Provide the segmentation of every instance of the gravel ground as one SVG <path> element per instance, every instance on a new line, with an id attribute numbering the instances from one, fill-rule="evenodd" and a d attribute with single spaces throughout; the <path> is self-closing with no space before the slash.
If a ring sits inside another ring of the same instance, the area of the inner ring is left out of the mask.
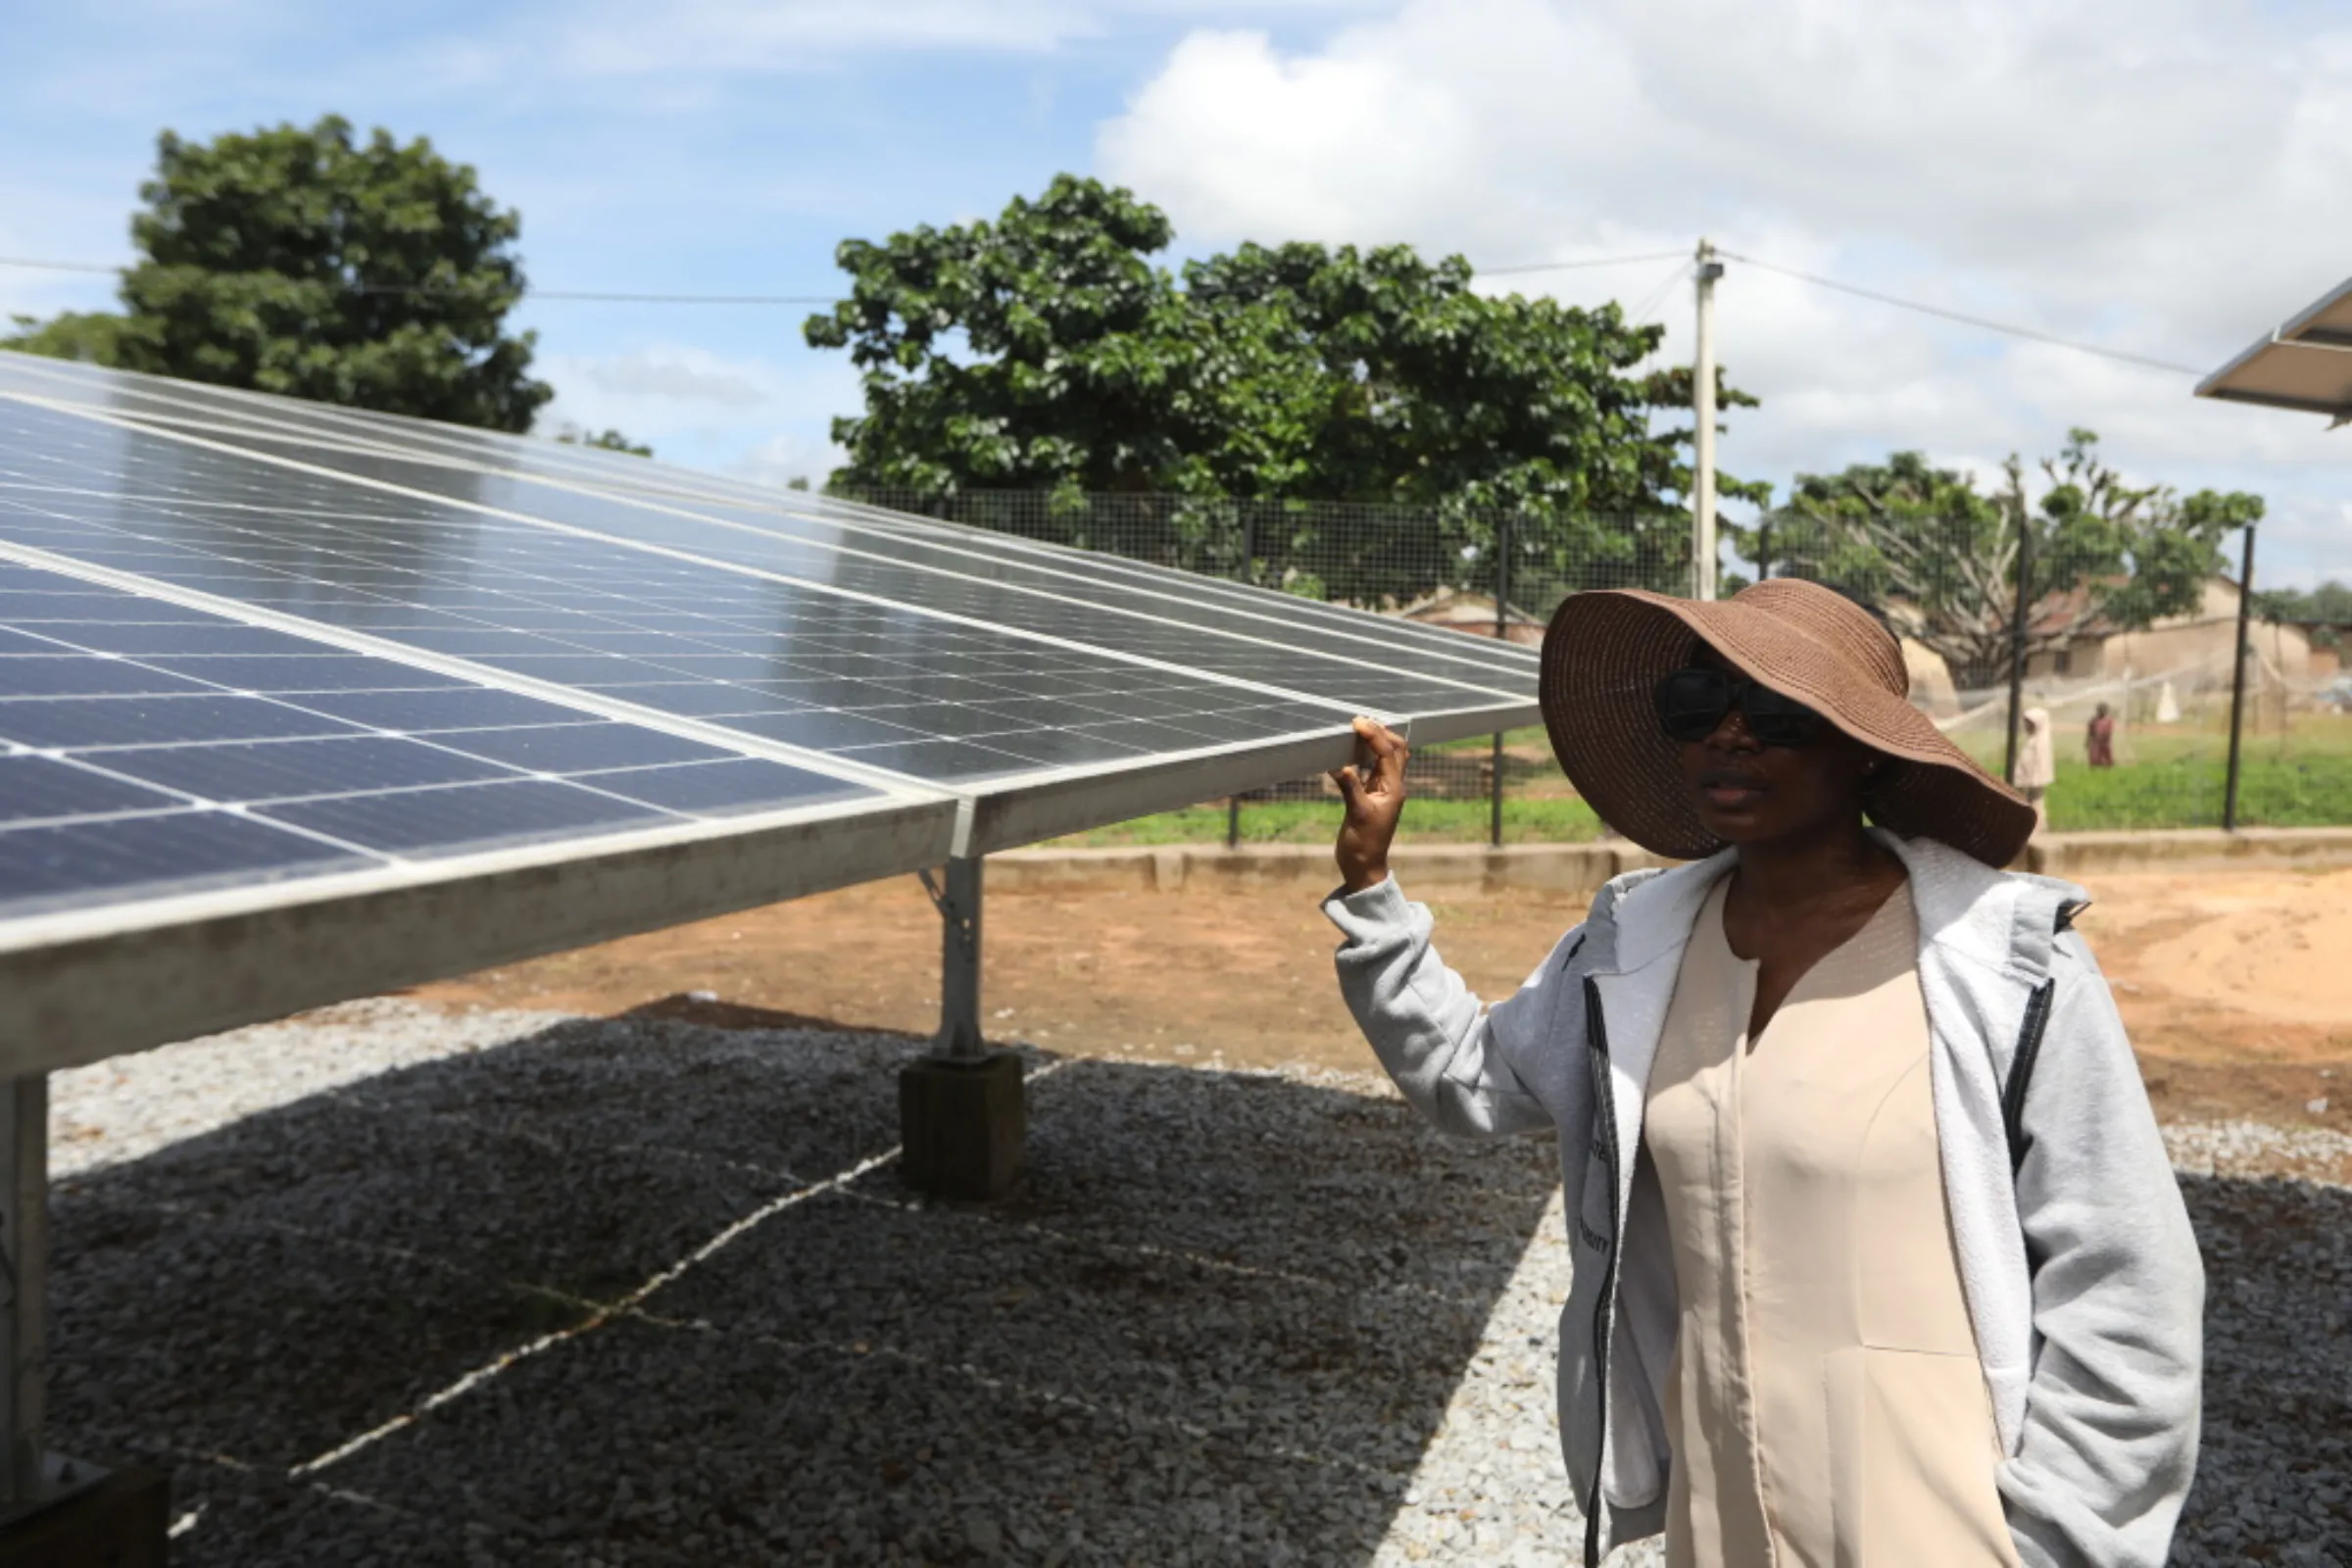
<path id="1" fill-rule="evenodd" d="M 1550 1395 L 1554 1317 L 1568 1279 L 1547 1145 L 1457 1146 L 1425 1132 L 1382 1081 L 1327 1072 L 1237 1073 L 1040 1055 L 1032 1068 L 1030 1192 L 991 1212 L 909 1203 L 895 1172 L 897 1037 L 484 1013 L 461 1017 L 380 1001 L 56 1075 L 52 1421 L 62 1449 L 172 1468 L 179 1564 L 279 1564 L 1574 1563 L 1582 1528 L 1559 1469 Z M 2352 1139 L 2232 1124 L 2168 1128 L 2212 1276 L 2205 1458 L 2176 1561 L 2352 1563 L 2352 1192 L 2325 1178 L 2352 1167 Z"/>

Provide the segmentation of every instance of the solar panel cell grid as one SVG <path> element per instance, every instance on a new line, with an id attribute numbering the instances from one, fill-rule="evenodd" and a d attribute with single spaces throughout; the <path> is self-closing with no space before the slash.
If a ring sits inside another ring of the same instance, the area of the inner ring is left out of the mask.
<path id="1" fill-rule="evenodd" d="M 441 964 L 496 960 L 934 863 L 1160 808 L 1344 755 L 1348 714 L 1379 710 L 1437 740 L 1527 719 L 1535 686 L 1531 657 L 1335 608 L 607 454 L 0 353 L 0 1007 L 44 1042 L 10 1058 L 28 1072 L 416 978 L 394 948 Z M 86 941 L 115 983 L 85 984 L 44 963 L 63 941 Z M 166 950 L 202 1003 L 151 998 L 137 976 Z M 277 941 L 313 942 L 315 962 L 284 964 Z M 163 908 L 153 901 L 201 889 L 235 895 Z"/>
<path id="2" fill-rule="evenodd" d="M 255 808 L 257 814 L 323 836 L 386 854 L 417 858 L 450 856 L 482 844 L 656 825 L 677 818 L 660 808 L 564 783 L 523 779 L 442 789 L 332 796 Z"/>
<path id="3" fill-rule="evenodd" d="M 183 810 L 12 827 L 0 832 L 0 913 L 15 915 L 55 907 L 101 903 L 112 897 L 187 892 L 226 883 L 244 886 L 328 872 L 365 869 L 380 862 L 352 849 L 225 812 Z"/>
<path id="4" fill-rule="evenodd" d="M 661 512 L 601 496 L 584 495 L 498 475 L 438 469 L 362 454 L 340 454 L 337 467 L 442 497 L 533 514 L 560 514 L 566 528 L 589 530 L 624 543 L 685 553 L 698 559 L 682 564 L 690 574 L 707 572 L 703 561 L 722 562 L 820 582 L 903 603 L 1248 680 L 1290 684 L 1348 705 L 1392 710 L 1475 706 L 1484 669 L 1426 655 L 1421 662 L 1465 678 L 1461 688 L 1358 661 L 1381 650 L 1311 627 L 1253 622 L 1212 627 L 1162 618 L 1165 612 L 1201 620 L 1194 611 L 1159 600 L 1130 613 L 1092 603 L 1120 592 L 1065 580 L 1052 580 L 1052 592 L 986 582 L 950 570 L 928 570 L 774 533 Z M 120 452 L 103 466 L 161 496 L 228 501 L 273 492 L 279 509 L 337 492 L 330 479 L 293 469 L 274 470 L 275 485 L 243 470 L 265 467 L 222 454 L 163 440 L 138 445 L 132 437 L 136 461 Z M 550 576 L 545 545 L 558 542 L 562 564 L 551 573 L 576 581 L 615 563 L 653 588 L 663 571 L 641 554 L 599 557 L 577 531 L 542 537 L 527 576 Z M 303 463 L 321 456 L 256 440 L 246 445 Z M 70 461 L 60 452 L 50 462 L 62 469 Z"/>
<path id="5" fill-rule="evenodd" d="M 1244 680 L 1283 683 L 1361 705 L 1400 709 L 1431 705 L 1472 706 L 1474 694 L 1448 691 L 1436 681 L 1368 662 L 1381 653 L 1374 646 L 1313 627 L 1261 622 L 1126 592 L 904 545 L 901 555 L 951 561 L 954 569 L 923 569 L 921 564 L 852 554 L 834 543 L 677 514 L 612 498 L 560 491 L 508 476 L 459 472 L 356 452 L 338 458 L 336 468 L 441 496 L 531 514 L 560 515 L 566 524 L 712 561 L 797 577 L 984 621 L 1160 660 Z M 1484 665 L 1428 655 L 1424 666 L 1471 681 L 1488 678 Z M 318 456 L 263 440 L 253 449 L 305 462 Z M 992 581 L 970 574 L 974 568 L 1004 580 Z"/>
<path id="6" fill-rule="evenodd" d="M 181 610 L 182 619 L 132 621 L 119 612 L 148 601 L 59 574 L 13 565 L 0 569 L 0 590 L 33 611 L 16 640 L 45 652 L 0 652 L 0 917 L 142 890 L 156 894 L 389 864 L 391 858 L 443 856 L 533 839 L 682 822 L 692 817 L 873 798 L 864 787 L 382 660 L 320 651 L 303 639 Z M 306 652 L 181 656 L 188 646 L 272 647 Z M 123 642 L 151 644 L 164 652 L 125 656 Z M 93 619 L 73 619 L 74 607 L 99 610 Z"/>
<path id="7" fill-rule="evenodd" d="M 946 667 L 1004 697 L 1178 693 L 1196 714 L 1260 702 L 1212 680 L 1138 664 L 1107 652 L 1047 644 L 885 606 L 533 529 L 530 525 L 415 503 L 420 514 L 398 539 L 313 514 L 293 520 L 300 544 L 273 535 L 237 509 L 49 493 L 0 503 L 0 534 L 84 560 L 197 537 L 207 545 L 142 559 L 149 575 L 201 587 L 248 577 L 230 596 L 341 623 L 411 646 L 456 653 L 513 676 L 600 692 L 637 705 L 881 766 L 883 754 L 858 751 L 911 740 L 996 738 L 983 750 L 939 750 L 943 780 L 1117 760 L 1139 754 L 1096 735 L 1054 738 L 1054 727 L 1132 715 L 1119 710 L 978 716 L 866 682 L 914 679 Z M 408 564 L 401 575 L 362 590 L 345 579 L 351 562 L 397 560 Z M 1300 730 L 1328 729 L 1345 721 L 1344 706 L 1298 707 Z M 405 625 L 418 612 L 478 618 L 475 625 Z M 1220 743 L 1193 728 L 1170 728 L 1165 739 L 1178 748 Z M 356 667 L 337 682 L 330 667 L 310 682 L 320 687 L 365 682 Z M 536 642 L 516 642 L 517 610 L 537 623 Z M 333 482 L 295 472 L 294 489 Z M 238 461 L 196 452 L 202 466 Z M 637 653 L 598 652 L 610 638 Z M 572 653 L 514 653 L 543 644 Z M 1467 689 L 1437 687 L 1452 705 Z M 809 709 L 830 716 L 794 720 Z"/>
<path id="8" fill-rule="evenodd" d="M 222 389 L 151 382 L 132 387 L 118 376 L 91 383 L 66 370 L 75 393 L 129 416 L 229 420 L 249 435 L 374 444 L 379 456 L 482 466 L 513 475 L 600 488 L 805 541 L 830 553 L 846 548 L 989 580 L 1066 594 L 1200 627 L 1265 634 L 1333 653 L 1350 650 L 1390 662 L 1406 647 L 1425 672 L 1472 680 L 1532 678 L 1533 651 L 1402 621 L 1369 629 L 1350 612 L 1148 565 L 947 523 L 887 514 L 820 495 L 771 490 L 603 453 L 557 449 L 524 439 L 438 426 L 357 411 L 271 404 L 262 409 L 249 397 Z M 336 466 L 335 455 L 311 446 L 309 460 Z M 528 510 L 563 510 L 563 503 L 542 500 Z"/>
<path id="9" fill-rule="evenodd" d="M 0 754 L 0 820 L 10 821 L 108 814 L 127 811 L 168 809 L 181 804 L 169 795 L 141 787 L 67 761 L 36 756 Z"/>

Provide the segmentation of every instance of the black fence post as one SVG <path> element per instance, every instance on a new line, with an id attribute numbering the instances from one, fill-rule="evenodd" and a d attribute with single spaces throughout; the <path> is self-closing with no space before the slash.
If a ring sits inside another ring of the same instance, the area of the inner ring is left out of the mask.
<path id="1" fill-rule="evenodd" d="M 1246 585 L 1253 582 L 1254 517 L 1249 502 L 1243 501 L 1239 503 L 1241 510 L 1241 552 L 1237 571 L 1238 579 Z M 1242 803 L 1239 793 L 1228 797 L 1228 816 L 1226 845 L 1229 850 L 1237 849 L 1241 840 L 1241 822 Z"/>
<path id="2" fill-rule="evenodd" d="M 2247 662 L 2250 650 L 2250 621 L 2256 530 L 2252 522 L 2245 525 L 2236 628 L 2223 826 L 2227 832 L 2236 830 L 2240 788 L 2241 743 Z"/>
<path id="3" fill-rule="evenodd" d="M 1495 526 L 1496 553 L 1494 635 L 1498 641 L 1506 640 L 1509 633 L 1507 607 L 1510 587 L 1511 515 L 1508 512 L 1498 514 Z M 1504 732 L 1497 730 L 1493 737 L 1490 789 L 1491 795 L 1490 846 L 1499 848 L 1503 842 L 1504 791 Z"/>
<path id="4" fill-rule="evenodd" d="M 2017 563 L 2011 639 L 2006 746 L 2003 780 L 2014 785 L 2021 739 L 2022 696 L 2032 585 L 2032 536 L 2030 516 L 2020 497 L 2017 508 Z"/>

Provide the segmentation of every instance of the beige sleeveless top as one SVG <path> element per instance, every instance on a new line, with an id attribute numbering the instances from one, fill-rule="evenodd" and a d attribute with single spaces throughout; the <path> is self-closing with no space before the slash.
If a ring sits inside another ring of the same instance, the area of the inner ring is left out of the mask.
<path id="1" fill-rule="evenodd" d="M 1928 1026 L 1918 980 L 1916 919 L 1907 887 L 1889 899 L 1863 930 L 1802 977 L 1750 1051 L 1746 1037 L 1757 968 L 1731 954 L 1721 923 L 1729 877 L 1716 883 L 1687 948 L 1650 1082 L 1642 1156 L 1653 1162 L 1664 1196 L 1682 1307 L 1666 1422 L 1674 1459 L 1666 1535 L 1669 1568 L 1841 1568 L 1899 1563 L 1905 1568 L 2016 1568 L 1994 1478 L 2000 1449 L 1954 1256 L 1931 1097 Z"/>

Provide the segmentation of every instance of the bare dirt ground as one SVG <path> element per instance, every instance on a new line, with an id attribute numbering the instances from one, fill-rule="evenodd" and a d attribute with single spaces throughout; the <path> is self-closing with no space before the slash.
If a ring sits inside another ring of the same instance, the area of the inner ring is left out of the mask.
<path id="1" fill-rule="evenodd" d="M 2352 1133 L 2352 871 L 2227 870 L 2100 876 L 2089 885 L 2096 904 L 2081 920 L 2110 978 L 2160 1115 L 2200 1119 L 2241 1116 L 2282 1126 L 2322 1125 Z M 1371 1061 L 1336 995 L 1329 962 L 1336 937 L 1307 893 L 1277 890 L 1063 894 L 992 892 L 987 905 L 985 1004 L 991 1034 L 1066 1054 L 1257 1066 L 1296 1062 L 1361 1068 Z M 764 1025 L 790 1019 L 926 1034 L 936 1026 L 939 925 L 919 885 L 903 878 L 477 974 L 412 993 L 432 1005 L 539 1008 L 602 1016 L 645 1009 L 720 1024 Z M 1532 893 L 1493 896 L 1409 889 L 1434 906 L 1442 952 L 1481 994 L 1496 997 L 1517 984 L 1582 911 L 1584 900 Z"/>

